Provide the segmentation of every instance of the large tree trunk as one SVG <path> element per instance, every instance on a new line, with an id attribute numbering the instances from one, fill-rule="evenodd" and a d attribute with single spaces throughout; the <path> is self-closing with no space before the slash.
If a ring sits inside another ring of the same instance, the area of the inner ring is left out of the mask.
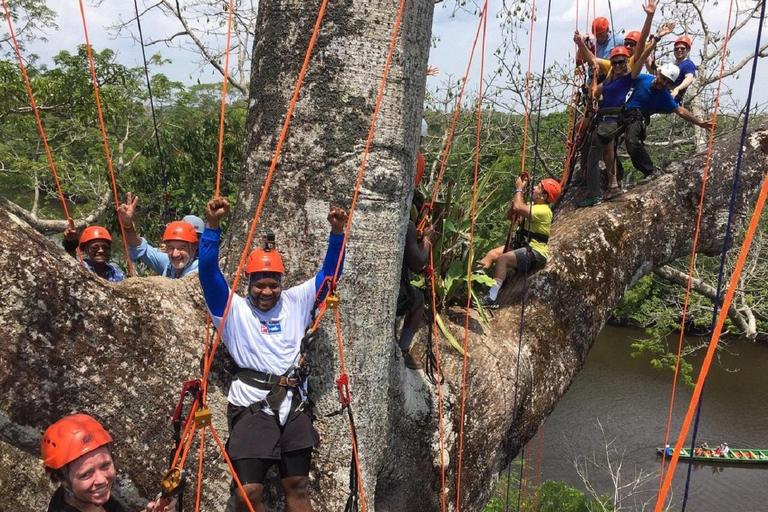
<path id="1" fill-rule="evenodd" d="M 167 419 L 182 381 L 198 375 L 205 321 L 197 279 L 131 279 L 121 284 L 105 283 L 89 273 L 11 213 L 0 209 L 0 286 L 5 295 L 0 305 L 0 382 L 3 392 L 0 398 L 0 502 L 9 510 L 42 509 L 50 495 L 38 457 L 41 430 L 64 414 L 82 410 L 100 418 L 115 436 L 122 496 L 134 508 L 153 493 L 165 468 L 170 434 Z M 551 243 L 552 258 L 546 268 L 529 278 L 519 368 L 517 373 L 521 282 L 512 280 L 501 296 L 503 306 L 487 329 L 472 315 L 462 478 L 462 510 L 480 510 L 491 492 L 496 475 L 536 431 L 584 363 L 590 345 L 627 288 L 638 277 L 689 252 L 704 160 L 703 155 L 678 164 L 652 183 L 598 207 L 574 211 L 569 201 L 557 212 Z M 394 312 L 422 99 L 433 1 L 419 0 L 409 4 L 350 237 L 345 272 L 339 284 L 342 326 L 368 509 L 383 511 L 440 510 L 440 466 L 436 392 L 418 372 L 405 371 L 393 343 Z M 324 252 L 328 227 L 324 219 L 330 203 L 348 207 L 397 6 L 392 2 L 331 2 L 261 225 L 275 230 L 287 264 L 289 285 L 315 273 Z M 229 250 L 229 269 L 234 268 L 260 192 L 317 7 L 315 2 L 262 1 L 254 70 L 246 162 L 238 204 L 225 245 Z M 346 496 L 351 448 L 346 416 L 320 417 L 316 424 L 322 437 L 311 476 L 313 501 L 318 511 L 342 511 Z M 715 147 L 699 250 L 715 254 L 722 240 L 738 142 L 735 135 Z M 446 381 L 443 386 L 449 504 L 455 501 L 461 372 L 461 358 L 448 347 L 441 352 Z M 340 369 L 332 318 L 326 318 L 314 353 L 311 391 L 322 415 L 338 409 L 334 379 Z M 736 210 L 738 223 L 747 215 L 766 167 L 768 128 L 752 131 L 745 156 Z M 222 510 L 228 495 L 228 471 L 211 448 L 206 461 L 203 510 Z M 225 437 L 226 374 L 216 371 L 210 399 L 218 432 Z M 455 334 L 461 333 L 463 311 L 450 311 Z M 193 478 L 197 459 L 192 453 L 186 467 Z"/>

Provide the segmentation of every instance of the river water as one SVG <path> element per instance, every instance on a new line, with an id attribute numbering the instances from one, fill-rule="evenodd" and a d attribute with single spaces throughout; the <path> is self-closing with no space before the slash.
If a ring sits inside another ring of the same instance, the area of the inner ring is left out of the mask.
<path id="1" fill-rule="evenodd" d="M 589 354 L 584 367 L 545 424 L 541 465 L 541 481 L 548 479 L 561 481 L 583 490 L 587 489 L 572 463 L 578 456 L 594 456 L 605 467 L 605 440 L 612 442 L 614 464 L 621 462 L 621 479 L 626 483 L 641 472 L 653 474 L 641 488 L 623 502 L 621 510 L 631 511 L 654 510 L 661 458 L 656 456 L 655 448 L 663 445 L 672 385 L 672 372 L 653 370 L 647 357 L 630 358 L 632 339 L 642 337 L 642 331 L 607 326 L 601 333 Z M 706 441 L 711 446 L 726 442 L 732 447 L 768 448 L 768 347 L 733 340 L 716 358 L 710 370 L 704 392 L 697 444 Z M 692 469 L 686 512 L 768 512 L 768 466 L 723 466 L 695 464 Z M 674 446 L 692 394 L 692 389 L 678 385 L 669 443 Z M 681 460 L 674 475 L 671 510 L 680 511 L 688 464 Z M 612 477 L 598 466 L 588 464 L 589 480 L 598 492 L 613 494 Z M 698 374 L 703 353 L 695 359 L 694 379 Z M 529 451 L 534 450 L 538 442 L 535 438 L 529 446 Z M 605 434 L 601 432 L 598 422 L 602 424 Z"/>

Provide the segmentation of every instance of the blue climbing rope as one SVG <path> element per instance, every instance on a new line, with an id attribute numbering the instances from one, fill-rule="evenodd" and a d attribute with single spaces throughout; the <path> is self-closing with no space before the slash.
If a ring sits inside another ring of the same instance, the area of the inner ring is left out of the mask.
<path id="1" fill-rule="evenodd" d="M 739 183 L 740 171 L 747 134 L 751 102 L 756 78 L 756 73 L 759 56 L 762 30 L 765 17 L 766 0 L 763 0 L 755 45 L 755 50 L 743 124 L 729 205 L 729 212 L 724 240 L 722 246 L 716 294 L 713 303 L 713 312 L 710 332 L 714 329 L 717 319 L 724 274 L 725 260 L 730 243 L 731 227 L 735 209 L 736 196 Z M 699 398 L 691 441 L 691 454 L 695 449 L 703 397 L 703 390 Z M 689 458 L 681 512 L 685 512 L 688 498 L 693 463 L 693 459 Z"/>

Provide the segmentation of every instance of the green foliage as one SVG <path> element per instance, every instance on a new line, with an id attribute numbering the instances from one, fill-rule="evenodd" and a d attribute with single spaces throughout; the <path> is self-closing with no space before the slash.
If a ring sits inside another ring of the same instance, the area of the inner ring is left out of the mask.
<path id="1" fill-rule="evenodd" d="M 609 498 L 603 497 L 600 501 L 587 497 L 581 490 L 568 486 L 564 483 L 547 480 L 536 489 L 531 490 L 526 494 L 525 499 L 521 504 L 520 510 L 528 510 L 538 512 L 600 512 L 613 509 Z M 507 475 L 503 474 L 494 494 L 485 507 L 483 512 L 501 512 L 507 510 L 507 502 L 513 510 L 518 510 L 519 486 L 517 475 L 513 474 L 511 483 L 507 486 Z M 509 487 L 509 497 L 506 496 L 507 487 Z"/>
<path id="2" fill-rule="evenodd" d="M 205 203 L 214 194 L 217 165 L 220 103 L 220 85 L 197 85 L 189 89 L 157 72 L 151 74 L 159 138 L 163 155 L 159 155 L 143 68 L 130 69 L 116 62 L 113 50 L 106 49 L 93 52 L 108 143 L 120 199 L 129 191 L 140 197 L 138 226 L 142 235 L 153 241 L 158 241 L 166 222 L 190 213 L 202 216 Z M 70 214 L 74 218 L 84 217 L 106 198 L 113 205 L 111 185 L 85 45 L 75 53 L 63 51 L 56 55 L 50 69 L 30 59 L 27 69 Z M 0 186 L 4 197 L 28 209 L 33 208 L 36 191 L 40 196 L 37 214 L 40 218 L 63 218 L 62 209 L 18 64 L 13 61 L 0 61 L 0 160 Z M 246 114 L 245 101 L 232 95 L 229 99 L 224 128 L 221 192 L 234 203 L 237 193 L 237 178 L 242 160 L 242 146 Z M 97 220 L 113 230 L 118 228 L 113 206 L 108 206 L 105 218 Z M 150 60 L 155 66 L 166 63 L 158 54 Z"/>

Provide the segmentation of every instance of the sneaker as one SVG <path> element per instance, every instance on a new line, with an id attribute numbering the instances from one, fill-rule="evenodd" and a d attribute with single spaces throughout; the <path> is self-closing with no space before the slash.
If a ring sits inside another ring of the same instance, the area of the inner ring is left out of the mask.
<path id="1" fill-rule="evenodd" d="M 410 349 L 406 349 L 401 351 L 404 363 L 407 368 L 417 370 L 423 369 L 422 363 L 415 358 Z"/>
<path id="2" fill-rule="evenodd" d="M 659 176 L 659 172 L 656 170 L 650 174 L 644 176 L 643 178 L 636 182 L 636 185 L 639 185 L 644 184 L 653 180 L 657 177 Z"/>
<path id="3" fill-rule="evenodd" d="M 491 297 L 487 294 L 480 297 L 478 301 L 475 301 L 475 298 L 471 299 L 471 306 L 476 308 L 481 305 L 483 309 L 495 310 L 499 308 L 499 304 L 496 300 L 489 298 Z"/>
<path id="4" fill-rule="evenodd" d="M 610 188 L 606 193 L 605 196 L 605 200 L 610 200 L 615 198 L 623 194 L 624 190 L 619 186 L 618 186 Z"/>
<path id="5" fill-rule="evenodd" d="M 581 200 L 577 203 L 577 207 L 581 208 L 584 207 L 589 207 L 598 205 L 602 202 L 602 198 L 598 196 L 592 197 L 587 196 Z"/>

